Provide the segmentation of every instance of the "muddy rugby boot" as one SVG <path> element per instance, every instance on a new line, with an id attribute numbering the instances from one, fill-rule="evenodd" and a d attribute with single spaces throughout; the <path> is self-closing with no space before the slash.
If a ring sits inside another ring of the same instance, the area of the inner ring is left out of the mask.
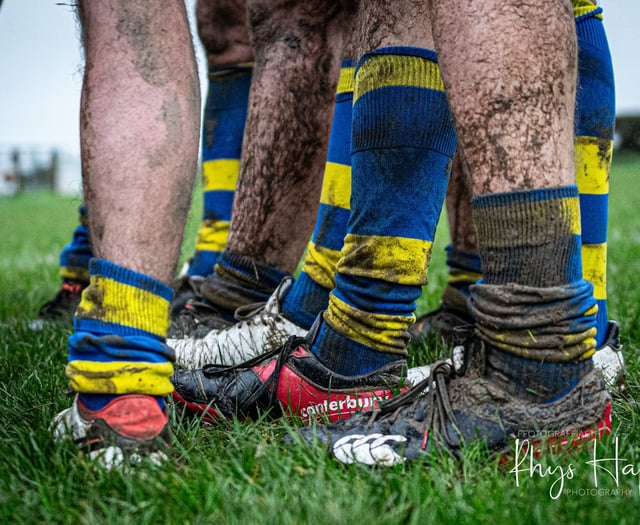
<path id="1" fill-rule="evenodd" d="M 309 427 L 298 430 L 298 437 L 309 443 L 319 441 L 326 445 L 330 454 L 340 462 L 390 466 L 444 450 L 460 456 L 466 445 L 479 440 L 498 455 L 508 455 L 515 439 L 544 436 L 548 447 L 556 450 L 579 446 L 586 441 L 600 438 L 611 432 L 611 399 L 605 387 L 600 370 L 594 368 L 590 359 L 578 363 L 580 378 L 576 385 L 564 380 L 562 371 L 558 369 L 554 377 L 558 386 L 553 392 L 541 389 L 516 388 L 516 381 L 497 368 L 503 366 L 505 359 L 501 352 L 487 348 L 479 338 L 471 336 L 463 347 L 464 364 L 458 372 L 451 363 L 442 361 L 431 366 L 431 376 L 407 391 L 384 403 L 371 413 L 357 414 L 347 420 L 325 426 Z M 519 359 L 517 366 L 512 366 L 511 373 L 534 373 L 537 368 L 549 365 Z M 544 375 L 553 375 L 553 371 L 547 370 Z M 288 435 L 287 441 L 296 439 Z"/>
<path id="2" fill-rule="evenodd" d="M 176 366 L 195 370 L 209 364 L 234 365 L 275 349 L 283 345 L 290 336 L 304 336 L 308 331 L 287 319 L 281 313 L 282 301 L 294 282 L 293 278 L 287 276 L 276 289 L 267 302 L 253 304 L 238 308 L 235 313 L 237 323 L 222 329 L 212 329 L 201 337 L 196 335 L 183 339 L 169 339 L 167 343 L 176 353 Z"/>
<path id="3" fill-rule="evenodd" d="M 88 409 L 76 395 L 71 407 L 57 414 L 52 423 L 51 430 L 55 441 L 72 440 L 77 444 L 81 452 L 106 469 L 118 468 L 139 463 L 146 459 L 152 463 L 159 464 L 166 461 L 169 448 L 170 436 L 167 414 L 162 410 L 154 397 L 136 394 L 118 396 L 103 408 L 95 411 Z"/>
<path id="4" fill-rule="evenodd" d="M 404 360 L 397 361 L 370 373 L 357 376 L 343 376 L 333 372 L 322 364 L 309 350 L 315 331 L 315 326 L 310 332 L 310 338 L 290 337 L 283 346 L 236 366 L 207 365 L 197 370 L 176 370 L 172 379 L 175 387 L 173 398 L 178 405 L 184 407 L 190 412 L 203 415 L 204 421 L 211 422 L 221 417 L 253 418 L 268 410 L 270 416 L 296 416 L 306 421 L 317 419 L 336 421 L 346 418 L 359 411 L 369 411 L 377 407 L 382 400 L 389 399 L 406 388 L 407 367 Z"/>
<path id="5" fill-rule="evenodd" d="M 33 320 L 29 325 L 32 330 L 42 330 L 45 323 L 49 322 L 58 323 L 67 323 L 71 326 L 74 313 L 80 303 L 82 292 L 88 284 L 87 282 L 65 279 L 57 293 L 52 299 L 41 306 L 39 310 L 37 319 Z"/>

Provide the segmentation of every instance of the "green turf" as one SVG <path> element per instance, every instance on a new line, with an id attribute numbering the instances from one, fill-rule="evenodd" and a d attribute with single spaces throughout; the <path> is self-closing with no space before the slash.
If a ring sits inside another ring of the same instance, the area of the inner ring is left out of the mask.
<path id="1" fill-rule="evenodd" d="M 460 462 L 444 456 L 385 470 L 343 466 L 329 459 L 323 449 L 282 445 L 285 424 L 273 422 L 243 423 L 229 421 L 205 429 L 190 421 L 174 420 L 175 438 L 168 466 L 132 474 L 98 472 L 79 460 L 72 445 L 53 446 L 47 427 L 54 414 L 69 405 L 64 374 L 67 330 L 52 327 L 34 334 L 27 326 L 40 304 L 56 293 L 58 253 L 74 228 L 79 201 L 43 193 L 0 199 L 1 252 L 0 270 L 0 523 L 133 523 L 137 525 L 168 523 L 310 523 L 317 524 L 530 523 L 636 523 L 640 489 L 639 413 L 635 399 L 640 391 L 637 379 L 640 338 L 640 221 L 636 205 L 640 156 L 622 153 L 615 158 L 612 178 L 609 247 L 609 314 L 621 323 L 625 357 L 629 365 L 629 393 L 615 400 L 619 476 L 616 484 L 614 461 L 597 464 L 610 470 L 597 469 L 598 490 L 594 492 L 593 449 L 569 456 L 546 454 L 536 461 L 534 475 L 521 471 L 518 487 L 514 474 L 490 461 L 479 447 L 471 447 Z M 447 238 L 439 233 L 427 299 L 419 303 L 422 310 L 435 306 L 446 278 L 442 249 Z M 597 459 L 616 458 L 614 439 L 597 448 Z M 199 211 L 189 225 L 188 238 L 193 238 Z"/>

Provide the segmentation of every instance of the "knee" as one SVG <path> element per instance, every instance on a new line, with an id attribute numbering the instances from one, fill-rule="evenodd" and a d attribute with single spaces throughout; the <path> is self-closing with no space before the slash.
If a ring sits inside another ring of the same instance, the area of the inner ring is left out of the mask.
<path id="1" fill-rule="evenodd" d="M 245 0 L 198 0 L 196 8 L 196 15 L 199 37 L 206 51 L 209 67 L 228 65 L 253 61 L 253 55 L 248 30 Z"/>
<path id="2" fill-rule="evenodd" d="M 276 45 L 293 52 L 304 51 L 308 43 L 327 38 L 334 40 L 339 31 L 341 22 L 344 17 L 344 9 L 339 0 L 311 0 L 292 2 L 283 2 L 276 0 L 247 0 L 247 9 L 251 40 L 256 54 Z"/>

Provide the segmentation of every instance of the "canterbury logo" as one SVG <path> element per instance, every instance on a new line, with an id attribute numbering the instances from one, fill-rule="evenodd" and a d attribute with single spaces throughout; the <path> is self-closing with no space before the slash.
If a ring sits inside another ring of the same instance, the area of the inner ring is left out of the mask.
<path id="1" fill-rule="evenodd" d="M 354 397 L 347 395 L 345 398 L 337 400 L 326 400 L 321 403 L 315 404 L 310 404 L 309 406 L 301 408 L 300 413 L 303 418 L 310 416 L 337 412 L 341 415 L 349 415 L 356 411 L 364 411 L 371 410 L 377 406 L 380 400 L 390 399 L 391 394 L 385 393 L 377 398 L 367 397 Z"/>
<path id="2" fill-rule="evenodd" d="M 385 435 L 378 433 L 368 435 L 354 434 L 343 437 L 334 443 L 333 448 L 333 453 L 337 460 L 345 464 L 358 463 L 369 465 L 373 465 L 390 466 L 404 462 L 405 458 L 399 455 L 394 449 L 392 444 L 406 442 L 406 437 L 399 435 Z"/>

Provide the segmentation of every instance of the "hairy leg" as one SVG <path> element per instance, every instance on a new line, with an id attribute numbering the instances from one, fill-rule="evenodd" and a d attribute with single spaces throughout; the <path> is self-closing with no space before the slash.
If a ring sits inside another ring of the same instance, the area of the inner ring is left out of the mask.
<path id="1" fill-rule="evenodd" d="M 446 206 L 452 249 L 459 252 L 476 253 L 478 249 L 477 244 L 477 233 L 472 220 L 471 207 L 472 190 L 469 175 L 465 168 L 462 151 L 458 149 L 454 158 L 445 202 Z"/>
<path id="2" fill-rule="evenodd" d="M 89 218 L 93 249 L 97 256 L 166 282 L 173 277 L 178 256 L 196 170 L 199 129 L 200 98 L 194 57 L 183 2 L 112 2 L 79 2 L 79 11 L 83 26 L 86 61 L 81 104 L 81 145 L 85 199 L 91 212 Z"/>
<path id="3" fill-rule="evenodd" d="M 229 233 L 234 194 L 237 183 L 252 72 L 253 53 L 249 38 L 244 0 L 200 0 L 196 7 L 198 32 L 206 52 L 209 78 L 202 127 L 203 213 L 196 240 L 195 253 L 189 262 L 188 275 L 204 277 L 213 273 L 215 264 L 226 247 Z M 176 300 L 173 307 L 175 312 L 183 308 L 186 300 L 192 296 L 196 289 L 195 282 L 189 279 L 181 279 L 181 294 Z"/>
<path id="4" fill-rule="evenodd" d="M 255 55 L 255 62 L 238 185 L 232 215 L 233 226 L 228 240 L 228 250 L 291 273 L 296 267 L 312 230 L 318 204 L 334 94 L 340 65 L 339 40 L 341 21 L 341 9 L 330 1 L 296 2 L 248 1 L 249 20 Z"/>
<path id="5" fill-rule="evenodd" d="M 127 459 L 145 455 L 155 462 L 164 460 L 170 441 L 168 416 L 163 410 L 165 397 L 172 392 L 173 352 L 165 343 L 169 319 L 169 306 L 173 293 L 167 283 L 174 275 L 196 169 L 200 100 L 194 54 L 183 1 L 112 0 L 100 2 L 83 1 L 78 4 L 86 55 L 81 106 L 81 147 L 85 196 L 90 212 L 91 236 L 96 255 L 89 265 L 90 284 L 84 291 L 74 319 L 74 331 L 69 338 L 66 373 L 71 388 L 78 393 L 71 407 L 57 415 L 52 426 L 55 439 L 73 439 L 87 454 L 109 469 L 121 465 Z"/>
<path id="6" fill-rule="evenodd" d="M 209 68 L 231 65 L 253 61 L 253 52 L 248 32 L 245 0 L 198 0 L 196 7 L 196 12 L 198 35 L 205 49 Z"/>
<path id="7" fill-rule="evenodd" d="M 462 0 L 450 0 L 443 2 L 430 2 L 436 22 L 434 28 L 443 74 L 462 147 L 470 169 L 475 195 L 482 194 L 572 184 L 575 179 L 573 167 L 573 110 L 575 102 L 576 64 L 577 52 L 570 3 L 564 0 L 547 1 L 547 8 L 561 12 L 564 16 L 549 16 L 549 11 L 536 2 L 521 2 L 517 7 L 510 1 L 469 2 Z M 531 61 L 532 51 L 538 59 Z"/>
<path id="8" fill-rule="evenodd" d="M 434 30 L 440 53 L 444 78 L 462 146 L 474 185 L 473 216 L 477 229 L 483 281 L 471 289 L 470 307 L 478 331 L 487 343 L 510 354 L 511 363 L 515 357 L 566 363 L 566 374 L 581 378 L 580 363 L 593 354 L 596 344 L 596 307 L 592 285 L 582 277 L 579 201 L 574 170 L 574 115 L 577 69 L 577 40 L 570 2 L 561 0 L 548 1 L 542 10 L 538 4 L 499 0 L 480 3 L 451 0 L 447 2 L 432 2 L 437 23 Z M 551 380 L 551 376 L 538 378 L 545 388 L 559 388 L 561 381 Z M 518 374 L 520 382 L 530 379 Z"/>
<path id="9" fill-rule="evenodd" d="M 431 27 L 431 18 L 429 10 L 424 2 L 412 0 L 403 0 L 391 6 L 384 2 L 376 1 L 370 2 L 361 0 L 357 2 L 354 34 L 353 39 L 353 46 L 357 58 L 366 52 L 380 47 L 399 46 L 412 46 L 433 49 L 434 43 Z"/>

